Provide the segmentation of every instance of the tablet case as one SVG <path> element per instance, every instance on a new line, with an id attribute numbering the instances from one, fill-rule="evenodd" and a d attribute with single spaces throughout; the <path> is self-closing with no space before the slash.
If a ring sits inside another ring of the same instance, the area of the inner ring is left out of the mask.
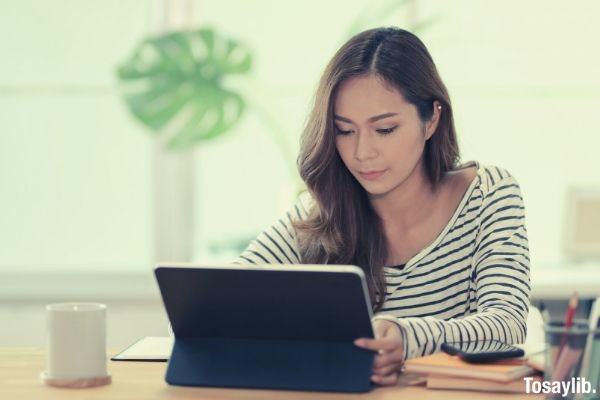
<path id="1" fill-rule="evenodd" d="M 365 392 L 372 388 L 370 380 L 374 352 L 356 347 L 352 342 L 359 337 L 373 337 L 370 306 L 363 273 L 358 267 L 346 266 L 316 267 L 279 265 L 275 267 L 266 266 L 186 267 L 157 267 L 155 273 L 165 307 L 173 328 L 175 340 L 165 379 L 171 385 L 231 387 L 350 392 Z"/>

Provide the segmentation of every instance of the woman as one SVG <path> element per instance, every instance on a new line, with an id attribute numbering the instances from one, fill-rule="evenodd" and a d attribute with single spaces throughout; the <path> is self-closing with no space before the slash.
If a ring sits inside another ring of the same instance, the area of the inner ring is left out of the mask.
<path id="1" fill-rule="evenodd" d="M 343 45 L 326 68 L 316 93 L 314 105 L 302 137 L 298 161 L 300 173 L 308 189 L 290 211 L 256 238 L 235 262 L 242 263 L 350 264 L 360 266 L 365 272 L 375 313 L 373 320 L 375 339 L 359 338 L 355 345 L 380 352 L 374 362 L 372 381 L 382 385 L 395 385 L 403 360 L 436 352 L 444 341 L 483 340 L 496 339 L 510 343 L 520 343 L 525 340 L 530 291 L 529 280 L 529 254 L 523 202 L 519 186 L 509 172 L 502 168 L 480 165 L 476 162 L 458 165 L 459 154 L 448 93 L 425 46 L 415 35 L 401 29 L 381 28 L 362 32 Z"/>

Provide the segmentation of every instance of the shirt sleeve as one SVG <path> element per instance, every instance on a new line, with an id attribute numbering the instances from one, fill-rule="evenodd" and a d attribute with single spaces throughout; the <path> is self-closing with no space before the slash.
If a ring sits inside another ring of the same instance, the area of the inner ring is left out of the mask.
<path id="1" fill-rule="evenodd" d="M 389 314 L 377 314 L 374 319 L 387 319 L 398 323 L 404 337 L 404 353 L 405 359 L 422 356 L 439 351 L 442 343 L 456 341 L 500 340 L 511 344 L 524 343 L 526 335 L 526 326 L 530 297 L 530 265 L 528 241 L 525 223 L 525 210 L 520 187 L 514 178 L 509 175 L 494 184 L 484 198 L 481 210 L 479 231 L 477 236 L 472 260 L 471 283 L 474 287 L 477 312 L 468 316 L 444 320 L 432 316 L 420 317 L 397 318 Z"/>
<path id="2" fill-rule="evenodd" d="M 274 223 L 260 233 L 232 263 L 235 264 L 301 264 L 301 259 L 299 253 L 296 233 L 292 223 L 293 221 L 306 219 L 311 205 L 311 201 L 309 193 L 304 191 L 299 197 L 293 206 L 289 209 Z"/>

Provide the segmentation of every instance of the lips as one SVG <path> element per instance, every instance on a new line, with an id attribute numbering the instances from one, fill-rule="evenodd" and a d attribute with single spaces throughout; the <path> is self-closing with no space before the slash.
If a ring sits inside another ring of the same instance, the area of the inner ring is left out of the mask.
<path id="1" fill-rule="evenodd" d="M 370 180 L 374 180 L 378 178 L 386 172 L 388 170 L 382 170 L 376 171 L 378 170 L 375 170 L 371 171 L 365 171 L 363 172 L 359 171 L 360 176 L 365 179 Z"/>

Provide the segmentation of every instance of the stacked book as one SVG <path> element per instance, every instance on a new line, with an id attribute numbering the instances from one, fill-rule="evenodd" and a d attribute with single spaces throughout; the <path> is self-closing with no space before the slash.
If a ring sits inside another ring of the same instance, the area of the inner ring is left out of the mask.
<path id="1" fill-rule="evenodd" d="M 543 369 L 543 348 L 535 351 L 527 351 L 525 357 L 492 362 L 491 363 L 477 364 L 466 362 L 457 357 L 442 352 L 419 358 L 406 360 L 404 372 L 422 374 L 426 375 L 426 386 L 430 389 L 448 389 L 519 393 L 525 393 L 526 384 L 524 378 L 530 377 L 541 382 L 542 378 L 540 373 Z"/>

